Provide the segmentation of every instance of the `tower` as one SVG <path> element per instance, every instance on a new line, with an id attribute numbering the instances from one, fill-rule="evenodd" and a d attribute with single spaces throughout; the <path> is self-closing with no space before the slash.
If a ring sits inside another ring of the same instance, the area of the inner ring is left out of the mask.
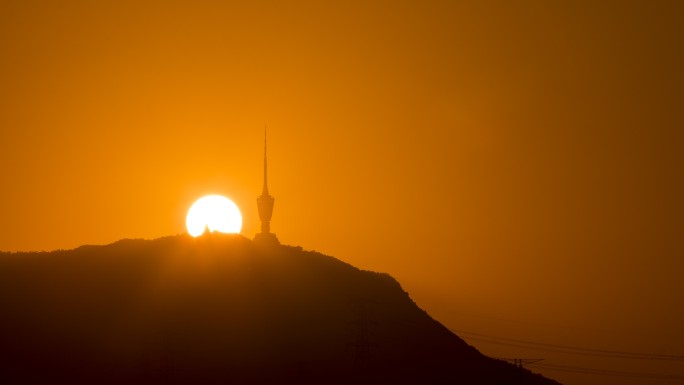
<path id="1" fill-rule="evenodd" d="M 269 194 L 267 180 L 267 145 L 266 126 L 264 132 L 264 177 L 262 194 L 257 197 L 257 201 L 258 211 L 261 222 L 261 232 L 256 234 L 254 240 L 261 243 L 275 244 L 279 244 L 277 237 L 272 233 L 270 231 L 270 223 L 272 216 L 274 204 L 274 198 Z"/>

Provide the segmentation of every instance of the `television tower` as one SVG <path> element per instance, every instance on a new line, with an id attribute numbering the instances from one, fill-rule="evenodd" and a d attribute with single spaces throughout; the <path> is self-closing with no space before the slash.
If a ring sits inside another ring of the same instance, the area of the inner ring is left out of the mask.
<path id="1" fill-rule="evenodd" d="M 279 244 L 277 237 L 272 233 L 270 231 L 270 223 L 272 216 L 274 204 L 274 198 L 269 194 L 267 180 L 267 145 L 266 126 L 264 129 L 264 174 L 262 194 L 257 197 L 257 201 L 258 211 L 261 222 L 261 232 L 256 234 L 254 240 L 261 243 L 268 244 Z"/>

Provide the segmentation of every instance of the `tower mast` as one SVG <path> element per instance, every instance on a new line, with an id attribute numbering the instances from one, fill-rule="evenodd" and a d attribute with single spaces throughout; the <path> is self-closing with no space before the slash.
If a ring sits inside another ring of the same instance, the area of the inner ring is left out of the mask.
<path id="1" fill-rule="evenodd" d="M 262 195 L 269 195 L 268 193 L 267 172 L 267 133 L 266 126 L 265 124 L 264 131 L 264 171 L 263 184 L 263 188 Z"/>
<path id="2" fill-rule="evenodd" d="M 261 222 L 261 232 L 255 235 L 255 241 L 273 244 L 279 244 L 277 237 L 272 233 L 270 231 L 270 222 L 272 217 L 275 198 L 269 194 L 267 180 L 267 136 L 266 125 L 264 128 L 264 166 L 263 187 L 262 194 L 257 199 L 257 204 L 259 215 Z"/>

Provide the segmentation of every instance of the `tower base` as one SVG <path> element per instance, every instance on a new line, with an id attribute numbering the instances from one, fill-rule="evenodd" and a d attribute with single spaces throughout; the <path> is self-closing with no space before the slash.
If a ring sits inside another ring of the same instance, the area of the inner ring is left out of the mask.
<path id="1" fill-rule="evenodd" d="M 262 245 L 272 245 L 276 246 L 281 244 L 280 243 L 275 234 L 271 233 L 257 233 L 254 238 L 254 242 L 259 244 Z"/>

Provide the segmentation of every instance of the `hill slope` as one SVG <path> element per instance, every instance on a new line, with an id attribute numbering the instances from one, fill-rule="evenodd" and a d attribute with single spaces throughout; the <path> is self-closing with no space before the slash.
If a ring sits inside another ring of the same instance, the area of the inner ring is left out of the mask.
<path id="1" fill-rule="evenodd" d="M 73 384 L 143 384 L 384 383 L 553 384 L 557 383 L 503 362 L 485 357 L 421 310 L 391 276 L 360 270 L 334 258 L 292 247 L 264 248 L 239 235 L 210 235 L 195 239 L 184 235 L 151 240 L 123 240 L 107 246 L 84 246 L 74 250 L 45 253 L 0 253 L 0 382 L 10 384 L 68 383 Z"/>

